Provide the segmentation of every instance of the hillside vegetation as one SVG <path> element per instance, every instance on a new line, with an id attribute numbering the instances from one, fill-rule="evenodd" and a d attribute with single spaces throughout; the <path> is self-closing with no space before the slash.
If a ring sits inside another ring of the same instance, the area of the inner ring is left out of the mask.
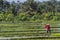
<path id="1" fill-rule="evenodd" d="M 13 1 L 11 3 L 5 0 L 0 0 L 0 21 L 4 21 L 8 22 L 6 21 L 10 22 L 14 22 L 25 21 L 36 21 L 40 22 L 41 20 L 48 21 L 59 21 L 60 19 L 60 1 L 54 0 L 45 1 L 41 2 L 37 0 L 38 1 L 32 0 L 27 0 L 24 2 L 23 3 L 19 1 L 17 1 L 17 3 Z"/>

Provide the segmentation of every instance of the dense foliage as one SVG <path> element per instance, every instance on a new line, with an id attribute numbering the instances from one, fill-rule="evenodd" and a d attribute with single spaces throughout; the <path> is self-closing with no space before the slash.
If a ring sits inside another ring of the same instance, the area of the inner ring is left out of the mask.
<path id="1" fill-rule="evenodd" d="M 17 1 L 17 3 L 13 1 L 12 3 L 11 1 L 11 3 L 5 0 L 0 0 L 0 21 L 10 21 L 14 22 L 25 21 L 35 21 L 48 20 L 56 20 L 54 21 L 60 20 L 60 1 L 54 0 L 52 0 L 40 2 L 37 0 L 38 1 L 32 0 L 27 0 L 24 2 L 23 3 L 19 1 Z"/>

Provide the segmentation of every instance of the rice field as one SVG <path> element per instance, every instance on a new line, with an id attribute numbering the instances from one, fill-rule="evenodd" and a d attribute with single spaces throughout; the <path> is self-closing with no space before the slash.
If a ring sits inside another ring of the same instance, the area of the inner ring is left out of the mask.
<path id="1" fill-rule="evenodd" d="M 2 23 L 4 22 L 0 23 L 0 37 L 13 37 L 18 36 L 16 37 L 29 36 L 46 36 L 45 24 L 48 22 L 41 22 L 43 23 L 39 22 L 25 22 L 13 23 Z M 60 37 L 60 24 L 59 22 L 49 22 L 51 25 L 51 35 L 49 36 L 55 36 L 53 37 L 57 36 L 56 37 Z M 58 40 L 60 39 L 60 38 L 59 39 L 58 38 L 55 39 L 56 38 L 50 39 L 52 38 L 46 39 L 48 38 L 44 39 L 45 38 L 41 39 L 10 39 L 13 40 L 57 40 L 58 39 Z"/>

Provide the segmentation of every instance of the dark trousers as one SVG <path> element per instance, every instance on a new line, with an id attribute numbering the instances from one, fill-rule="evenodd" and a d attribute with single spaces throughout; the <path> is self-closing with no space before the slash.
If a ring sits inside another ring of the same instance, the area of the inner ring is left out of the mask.
<path id="1" fill-rule="evenodd" d="M 51 30 L 46 30 L 48 31 L 46 32 L 51 34 Z"/>

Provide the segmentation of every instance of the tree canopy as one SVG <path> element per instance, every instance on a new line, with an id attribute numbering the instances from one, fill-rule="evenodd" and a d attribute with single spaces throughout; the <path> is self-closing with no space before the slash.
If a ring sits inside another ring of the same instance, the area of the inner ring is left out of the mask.
<path id="1" fill-rule="evenodd" d="M 60 1 L 55 0 L 43 1 L 43 2 L 32 0 L 28 0 L 22 3 L 23 2 L 17 1 L 17 3 L 13 1 L 11 3 L 5 0 L 0 0 L 0 18 L 1 16 L 0 21 L 7 21 L 5 20 L 9 21 L 33 21 L 40 20 L 38 21 L 43 20 L 54 20 L 52 19 L 57 20 L 59 19 L 60 20 L 59 16 L 60 16 L 60 15 L 57 15 L 60 13 Z M 55 17 L 56 17 L 56 18 L 55 19 Z M 14 20 L 12 20 L 12 19 L 13 19 Z"/>

